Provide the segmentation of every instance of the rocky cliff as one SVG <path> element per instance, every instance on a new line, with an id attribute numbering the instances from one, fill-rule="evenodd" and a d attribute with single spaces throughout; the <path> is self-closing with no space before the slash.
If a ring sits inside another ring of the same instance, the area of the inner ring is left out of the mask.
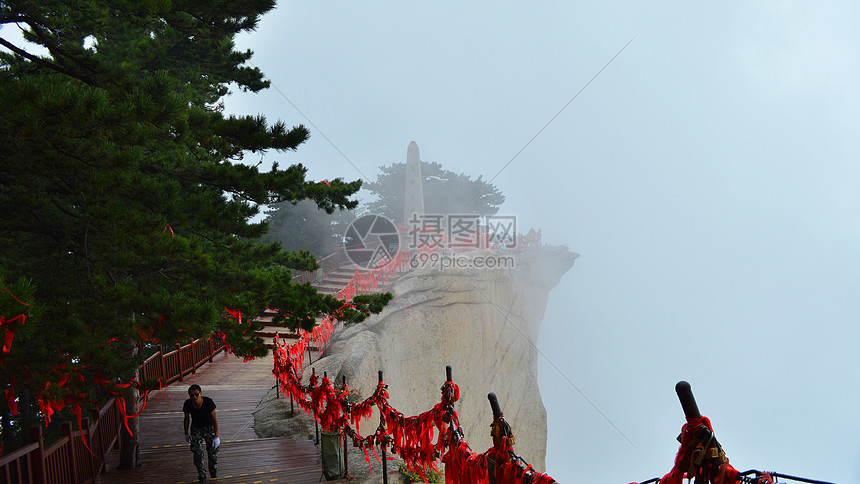
<path id="1" fill-rule="evenodd" d="M 482 452 L 491 446 L 489 431 L 492 415 L 486 394 L 494 392 L 517 438 L 514 450 L 537 469 L 545 470 L 546 436 L 546 414 L 537 383 L 537 363 L 539 355 L 534 345 L 544 313 L 549 292 L 572 266 L 577 255 L 565 248 L 544 246 L 525 249 L 515 254 L 485 251 L 470 252 L 469 257 L 514 256 L 512 269 L 455 269 L 421 268 L 401 276 L 390 289 L 396 298 L 383 312 L 360 324 L 336 330 L 323 359 L 313 364 L 317 372 L 326 371 L 339 382 L 344 375 L 350 387 L 366 397 L 375 389 L 380 369 L 389 388 L 390 403 L 406 415 L 415 415 L 429 409 L 440 400 L 440 386 L 445 381 L 445 365 L 452 365 L 454 382 L 460 386 L 461 397 L 456 406 L 465 437 L 475 452 Z M 363 434 L 376 429 L 377 416 L 361 427 Z"/>

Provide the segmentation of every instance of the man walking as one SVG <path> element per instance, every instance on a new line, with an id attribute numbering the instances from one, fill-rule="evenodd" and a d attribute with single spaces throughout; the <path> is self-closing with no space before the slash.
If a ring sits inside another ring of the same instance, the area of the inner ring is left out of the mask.
<path id="1" fill-rule="evenodd" d="M 213 478 L 217 477 L 218 450 L 220 443 L 216 413 L 216 405 L 211 398 L 202 396 L 202 390 L 199 385 L 195 384 L 189 387 L 188 392 L 190 398 L 185 401 L 183 406 L 184 418 L 184 431 L 186 441 L 190 443 L 194 463 L 197 469 L 199 482 L 205 482 L 207 477 L 203 446 L 205 441 L 206 452 L 208 459 L 209 475 Z"/>

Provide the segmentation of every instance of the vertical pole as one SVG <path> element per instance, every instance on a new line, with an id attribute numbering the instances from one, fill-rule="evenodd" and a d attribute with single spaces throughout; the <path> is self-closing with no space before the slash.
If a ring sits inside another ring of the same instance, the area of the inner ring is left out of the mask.
<path id="1" fill-rule="evenodd" d="M 95 471 L 94 478 L 100 475 L 102 470 L 104 467 L 104 458 L 107 452 L 105 444 L 106 439 L 105 436 L 105 426 L 102 422 L 98 408 L 94 408 L 92 411 L 92 419 L 95 424 L 94 426 L 99 440 L 98 449 L 93 448 L 92 437 L 90 445 L 94 452 L 98 452 L 96 455 L 96 462 L 97 466 Z"/>
<path id="2" fill-rule="evenodd" d="M 180 382 L 183 381 L 183 371 L 184 373 L 183 357 L 181 349 L 181 345 L 178 341 L 175 345 L 177 352 L 178 368 L 179 372 L 178 379 Z"/>
<path id="3" fill-rule="evenodd" d="M 82 419 L 81 429 L 82 433 L 81 437 L 84 438 L 83 433 L 84 429 L 86 429 L 86 438 L 92 452 L 87 453 L 90 464 L 90 470 L 93 481 L 95 481 L 98 476 L 96 467 L 97 465 L 95 452 L 96 452 L 94 440 L 91 430 L 90 421 L 88 417 Z"/>
<path id="4" fill-rule="evenodd" d="M 194 340 L 195 339 L 191 338 L 189 343 L 191 356 L 190 358 L 191 366 L 191 374 L 196 374 L 197 357 L 196 356 Z"/>
<path id="5" fill-rule="evenodd" d="M 289 357 L 288 363 L 289 361 L 288 372 L 295 376 L 299 382 L 300 384 L 301 380 L 298 376 L 293 365 L 292 359 Z M 290 393 L 291 416 L 291 418 L 294 417 L 293 396 L 291 391 Z"/>
<path id="6" fill-rule="evenodd" d="M 344 476 L 348 475 L 348 448 L 347 444 L 346 433 L 342 431 L 343 441 L 344 466 Z M 347 380 L 345 374 L 342 378 L 343 385 L 343 389 L 346 390 L 347 386 Z M 348 398 L 348 395 L 344 398 Z"/>
<path id="7" fill-rule="evenodd" d="M 502 413 L 495 393 L 488 393 L 488 399 L 492 409 L 494 425 L 497 420 L 502 416 Z M 502 462 L 497 462 L 491 457 L 488 461 L 488 480 L 489 484 L 496 484 L 497 481 L 495 473 L 497 464 L 501 466 Z M 493 442 L 494 448 L 497 444 L 497 439 L 501 439 L 502 435 L 498 434 L 493 435 Z"/>
<path id="8" fill-rule="evenodd" d="M 381 447 L 381 452 L 382 456 L 381 458 L 382 462 L 383 484 L 388 484 L 387 456 L 386 452 L 384 447 Z M 379 370 L 378 373 L 378 380 L 380 383 L 383 382 L 383 371 Z M 384 421 L 381 409 L 380 410 L 380 423 L 381 425 Z"/>
<path id="9" fill-rule="evenodd" d="M 45 472 L 44 449 L 44 443 L 42 433 L 42 428 L 38 425 L 30 426 L 29 433 L 31 443 L 38 443 L 39 445 L 38 449 L 34 452 L 30 454 L 30 464 L 33 475 L 33 484 L 43 484 L 47 482 Z"/>
<path id="10" fill-rule="evenodd" d="M 316 399 L 312 396 L 313 414 L 315 425 L 315 445 L 319 445 L 319 427 L 317 419 L 316 410 L 317 406 L 316 403 Z M 312 375 L 316 375 L 315 368 L 312 368 Z M 314 385 L 312 386 L 311 388 L 313 396 Z"/>
<path id="11" fill-rule="evenodd" d="M 161 384 L 166 386 L 167 382 L 167 377 L 166 373 L 165 362 L 163 354 L 163 348 L 161 344 L 158 344 L 157 346 L 160 371 Z"/>
<path id="12" fill-rule="evenodd" d="M 68 438 L 68 446 L 69 450 L 68 455 L 68 469 L 71 475 L 71 483 L 76 484 L 80 483 L 78 477 L 76 457 L 73 430 L 72 432 L 71 422 L 66 421 L 62 423 L 61 427 L 63 436 Z"/>
<path id="13" fill-rule="evenodd" d="M 276 382 L 275 386 L 276 392 L 276 398 L 280 399 L 280 381 L 276 374 Z M 275 337 L 276 342 L 279 338 L 279 332 L 276 331 L 275 336 Z M 276 348 L 276 347 L 273 342 L 273 355 Z"/>

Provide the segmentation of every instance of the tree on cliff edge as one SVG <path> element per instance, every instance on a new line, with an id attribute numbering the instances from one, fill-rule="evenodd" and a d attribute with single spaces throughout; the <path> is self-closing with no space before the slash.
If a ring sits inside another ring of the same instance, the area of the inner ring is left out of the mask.
<path id="1" fill-rule="evenodd" d="M 477 214 L 482 216 L 496 214 L 506 198 L 498 188 L 480 177 L 474 179 L 463 173 L 458 174 L 449 170 L 443 169 L 441 163 L 421 161 L 424 201 L 424 213 L 429 214 L 456 215 Z M 365 189 L 375 195 L 376 199 L 367 204 L 367 212 L 385 216 L 397 223 L 408 222 L 402 220 L 405 200 L 406 176 L 406 163 L 395 163 L 389 166 L 380 166 L 381 173 L 377 175 L 377 181 L 366 185 Z"/>
<path id="2" fill-rule="evenodd" d="M 234 50 L 234 35 L 254 29 L 261 15 L 274 8 L 274 0 L 182 2 L 107 0 L 42 0 L 0 2 L 0 210 L 3 214 L 0 235 L 0 307 L 8 347 L 0 355 L 0 387 L 11 397 L 3 402 L 14 406 L 16 395 L 31 395 L 17 402 L 38 401 L 43 410 L 53 402 L 90 405 L 104 389 L 120 391 L 111 384 L 131 381 L 140 360 L 135 348 L 146 342 L 186 340 L 220 331 L 238 355 L 263 355 L 266 350 L 249 321 L 268 306 L 282 309 L 284 325 L 310 327 L 315 317 L 338 309 L 342 303 L 307 286 L 291 285 L 291 269 L 314 268 L 312 256 L 281 251 L 277 244 L 259 245 L 250 241 L 266 233 L 266 223 L 250 223 L 259 205 L 310 199 L 327 212 L 357 205 L 351 198 L 361 183 L 332 179 L 328 185 L 305 180 L 306 169 L 300 165 L 263 172 L 241 163 L 244 151 L 293 150 L 309 136 L 305 127 L 270 124 L 261 116 L 225 116 L 217 105 L 231 83 L 255 92 L 269 86 L 259 69 L 245 66 L 252 53 Z M 343 314 L 344 318 L 361 319 L 369 309 L 379 311 L 387 296 L 381 296 Z M 12 43 L 6 34 L 21 26 L 30 48 Z M 123 442 L 123 465 L 133 465 L 134 438 Z M 134 385 L 125 396 L 130 414 L 138 407 Z M 242 325 L 224 309 L 242 311 Z M 32 45 L 42 46 L 49 54 L 37 54 Z"/>

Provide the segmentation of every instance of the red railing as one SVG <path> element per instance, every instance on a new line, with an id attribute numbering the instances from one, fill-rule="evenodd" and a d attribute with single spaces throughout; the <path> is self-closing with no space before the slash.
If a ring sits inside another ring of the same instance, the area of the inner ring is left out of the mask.
<path id="1" fill-rule="evenodd" d="M 91 426 L 89 417 L 82 420 L 81 429 L 75 431 L 70 421 L 62 424 L 62 438 L 45 448 L 41 426 L 35 426 L 30 429 L 30 444 L 0 458 L 0 484 L 91 484 L 97 481 L 98 476 L 104 469 L 105 456 L 112 446 L 117 446 L 120 431 L 123 427 L 122 416 L 113 397 L 99 410 L 93 412 Z M 182 381 L 183 376 L 193 372 L 202 365 L 213 360 L 213 356 L 224 349 L 223 340 L 211 337 L 192 341 L 183 347 L 177 342 L 175 350 L 165 354 L 160 345 L 157 352 L 146 360 L 139 369 L 140 380 L 152 379 L 159 380 L 164 386 L 174 381 Z"/>
<path id="2" fill-rule="evenodd" d="M 164 354 L 162 345 L 158 345 L 157 352 L 147 359 L 140 368 L 139 376 L 142 381 L 147 379 L 160 381 L 162 385 L 167 385 L 175 381 L 181 381 L 185 375 L 192 373 L 198 368 L 207 362 L 212 362 L 213 356 L 223 349 L 225 343 L 219 338 L 196 339 L 183 347 L 177 342 L 174 350 Z"/>
<path id="3" fill-rule="evenodd" d="M 104 459 L 107 452 L 117 441 L 121 424 L 121 418 L 115 402 L 112 398 L 101 410 L 94 411 L 92 426 L 89 418 L 82 419 L 82 430 L 74 431 L 71 422 L 64 422 L 61 427 L 63 436 L 46 449 L 40 425 L 31 427 L 30 432 L 31 443 L 0 459 L 0 481 L 9 484 L 84 484 L 93 483 L 104 468 Z"/>

